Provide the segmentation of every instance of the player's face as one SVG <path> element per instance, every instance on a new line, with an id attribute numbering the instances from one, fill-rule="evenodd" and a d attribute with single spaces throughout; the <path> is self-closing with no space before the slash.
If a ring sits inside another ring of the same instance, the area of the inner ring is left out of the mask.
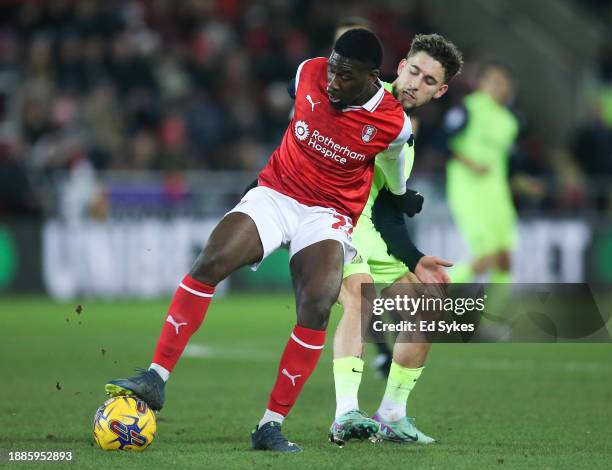
<path id="1" fill-rule="evenodd" d="M 425 52 L 419 52 L 401 61 L 398 67 L 398 76 L 394 83 L 394 90 L 396 97 L 402 104 L 405 110 L 412 110 L 434 99 L 441 97 L 448 90 L 448 85 L 444 83 L 445 69 L 440 63 Z"/>
<path id="2" fill-rule="evenodd" d="M 514 93 L 514 87 L 511 79 L 504 69 L 497 67 L 491 67 L 485 71 L 480 81 L 480 88 L 488 92 L 497 103 L 504 105 L 508 104 Z"/>
<path id="3" fill-rule="evenodd" d="M 327 82 L 327 89 L 328 97 L 333 106 L 340 108 L 346 106 L 364 104 L 370 96 L 368 96 L 372 84 L 376 82 L 378 75 L 378 69 L 368 69 L 365 65 L 358 61 L 344 57 L 333 51 L 328 61 Z"/>

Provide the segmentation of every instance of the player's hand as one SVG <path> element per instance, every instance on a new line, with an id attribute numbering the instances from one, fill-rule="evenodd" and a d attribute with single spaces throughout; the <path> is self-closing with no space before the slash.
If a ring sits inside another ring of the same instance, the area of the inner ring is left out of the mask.
<path id="1" fill-rule="evenodd" d="M 421 211 L 424 203 L 424 197 L 416 191 L 407 188 L 405 194 L 401 195 L 396 195 L 392 193 L 386 188 L 382 188 L 379 192 L 377 199 L 381 203 L 393 207 L 410 217 L 412 217 Z"/>
<path id="2" fill-rule="evenodd" d="M 453 263 L 450 262 L 435 256 L 423 256 L 416 265 L 414 273 L 422 283 L 450 284 L 450 278 L 444 268 L 453 266 Z"/>

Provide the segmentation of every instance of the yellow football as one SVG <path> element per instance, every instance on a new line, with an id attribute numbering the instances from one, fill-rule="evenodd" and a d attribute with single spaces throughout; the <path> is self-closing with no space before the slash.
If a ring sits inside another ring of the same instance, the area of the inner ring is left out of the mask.
<path id="1" fill-rule="evenodd" d="M 105 450 L 119 450 L 142 451 L 148 447 L 154 439 L 157 427 L 155 414 L 143 400 L 129 396 L 111 397 L 96 411 L 93 422 L 93 435 L 98 445 Z"/>

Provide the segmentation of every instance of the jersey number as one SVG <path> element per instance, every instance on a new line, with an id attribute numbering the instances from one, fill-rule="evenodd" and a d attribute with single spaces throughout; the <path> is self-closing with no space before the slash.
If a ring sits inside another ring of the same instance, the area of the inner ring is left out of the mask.
<path id="1" fill-rule="evenodd" d="M 336 222 L 332 224 L 332 229 L 339 230 L 341 230 L 345 232 L 350 235 L 352 233 L 353 229 L 352 225 L 349 222 L 347 217 L 338 214 L 334 214 L 333 216 L 336 221 Z"/>

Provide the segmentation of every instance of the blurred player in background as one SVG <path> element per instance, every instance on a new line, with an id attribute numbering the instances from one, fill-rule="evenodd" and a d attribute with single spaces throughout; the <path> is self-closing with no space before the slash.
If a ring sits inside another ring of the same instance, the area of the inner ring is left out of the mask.
<path id="1" fill-rule="evenodd" d="M 520 128 L 518 120 L 507 107 L 514 94 L 513 80 L 509 69 L 500 63 L 490 62 L 483 65 L 479 73 L 477 90 L 464 98 L 462 105 L 451 109 L 446 116 L 444 126 L 449 138 L 449 148 L 453 156 L 447 167 L 447 196 L 452 215 L 474 258 L 471 262 L 457 265 L 450 271 L 453 283 L 471 282 L 476 276 L 490 271 L 490 283 L 511 283 L 511 252 L 516 240 L 516 215 L 509 182 L 509 158 Z"/>
<path id="2" fill-rule="evenodd" d="M 295 79 L 295 112 L 280 144 L 259 176 L 259 186 L 249 191 L 236 206 L 218 224 L 191 270 L 182 281 L 173 298 L 149 369 L 131 378 L 112 380 L 105 387 L 110 395 L 136 394 L 156 411 L 163 406 L 165 384 L 191 336 L 199 329 L 218 283 L 242 266 L 256 265 L 281 246 L 289 247 L 291 273 L 296 298 L 297 320 L 281 359 L 275 384 L 263 417 L 251 435 L 253 449 L 293 452 L 302 450 L 281 434 L 281 426 L 319 360 L 325 341 L 325 333 L 331 308 L 340 291 L 343 264 L 352 260 L 356 252 L 350 242 L 350 234 L 367 200 L 373 178 L 375 157 L 397 202 L 401 207 L 405 188 L 405 143 L 412 134 L 411 123 L 398 102 L 383 87 L 378 77 L 382 58 L 382 47 L 376 35 L 366 29 L 354 29 L 345 33 L 336 41 L 329 59 L 317 58 L 305 61 L 298 68 Z"/>
<path id="3" fill-rule="evenodd" d="M 334 376 L 337 402 L 335 419 L 329 433 L 330 440 L 340 445 L 352 438 L 366 438 L 377 432 L 385 439 L 401 442 L 431 443 L 435 441 L 417 429 L 406 415 L 406 407 L 409 394 L 421 374 L 430 346 L 427 342 L 396 342 L 386 390 L 379 408 L 373 419 L 359 410 L 358 395 L 363 369 L 362 304 L 375 295 L 372 291 L 362 299 L 362 284 L 441 283 L 448 283 L 449 279 L 443 268 L 452 264 L 437 257 L 423 255 L 411 242 L 402 213 L 394 204 L 383 173 L 376 168 L 374 180 L 367 204 L 353 233 L 353 242 L 358 251 L 358 257 L 346 267 L 339 300 L 345 310 L 334 336 Z M 406 58 L 398 64 L 398 76 L 393 83 L 385 83 L 385 87 L 399 100 L 407 114 L 431 100 L 441 98 L 448 90 L 448 83 L 460 70 L 463 62 L 461 54 L 454 44 L 439 35 L 416 35 Z M 412 138 L 406 145 L 407 161 L 405 179 L 409 178 L 414 158 L 414 147 Z M 411 215 L 420 210 L 421 199 L 413 209 Z"/>

